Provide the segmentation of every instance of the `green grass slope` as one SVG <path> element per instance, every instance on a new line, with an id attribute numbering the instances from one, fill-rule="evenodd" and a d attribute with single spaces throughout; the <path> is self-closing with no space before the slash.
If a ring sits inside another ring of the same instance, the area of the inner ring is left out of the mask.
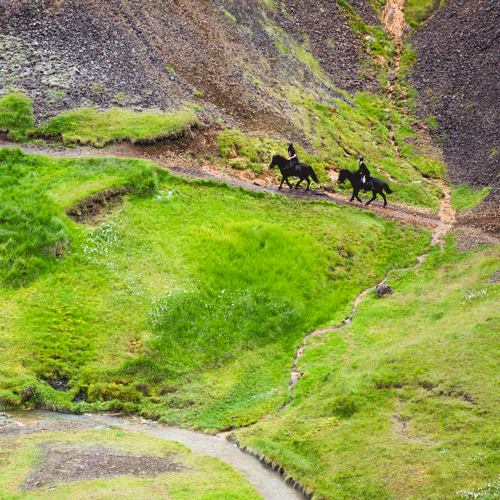
<path id="1" fill-rule="evenodd" d="M 498 307 L 500 284 L 488 281 L 499 268 L 499 248 L 457 255 L 450 237 L 444 255 L 434 248 L 422 267 L 412 270 L 392 272 L 388 281 L 395 290 L 394 294 L 378 300 L 373 293 L 362 301 L 351 325 L 310 341 L 298 369 L 306 373 L 297 385 L 292 405 L 285 412 L 235 434 L 246 445 L 285 467 L 287 473 L 316 493 L 314 498 L 357 499 L 439 499 L 468 498 L 495 499 L 500 491 L 499 470 L 499 380 L 498 370 L 500 318 Z"/>
<path id="2" fill-rule="evenodd" d="M 138 161 L 51 159 L 3 150 L 0 168 L 6 183 L 18 178 L 19 191 L 13 191 L 11 204 L 26 213 L 21 185 L 45 194 L 45 205 L 53 210 L 66 245 L 64 256 L 55 257 L 42 246 L 27 249 L 6 243 L 24 239 L 22 227 L 10 230 L 14 235 L 2 235 L 6 262 L 31 262 L 22 287 L 6 263 L 2 276 L 0 324 L 2 363 L 0 374 L 0 401 L 3 407 L 36 406 L 73 411 L 108 410 L 136 412 L 167 422 L 213 430 L 225 429 L 248 424 L 277 409 L 288 399 L 287 384 L 290 366 L 304 334 L 331 320 L 344 318 L 356 293 L 382 278 L 389 269 L 411 263 L 429 242 L 429 234 L 354 209 L 322 202 L 313 203 L 251 193 L 210 182 L 187 182 L 155 169 L 151 163 Z M 63 213 L 78 198 L 120 183 L 129 186 L 129 193 L 106 221 L 97 227 L 77 225 Z M 38 218 L 29 216 L 28 233 L 39 230 Z"/>

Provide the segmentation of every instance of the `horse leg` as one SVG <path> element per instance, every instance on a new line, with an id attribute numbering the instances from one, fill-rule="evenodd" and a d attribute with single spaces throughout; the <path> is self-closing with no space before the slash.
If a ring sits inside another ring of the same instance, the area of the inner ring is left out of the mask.
<path id="1" fill-rule="evenodd" d="M 292 188 L 292 186 L 288 180 L 288 175 L 285 179 L 285 181 L 288 185 L 291 190 Z"/>
<path id="2" fill-rule="evenodd" d="M 306 177 L 307 184 L 306 191 L 309 191 L 310 181 L 309 177 L 310 176 Z"/>
<path id="3" fill-rule="evenodd" d="M 282 189 L 282 185 L 284 180 L 285 180 L 285 177 L 283 177 L 279 187 L 278 188 L 278 189 Z"/>
<path id="4" fill-rule="evenodd" d="M 359 191 L 359 189 L 356 189 L 353 193 L 353 198 L 357 198 L 355 199 L 360 202 L 361 204 L 362 202 L 362 201 L 359 197 L 358 195 Z M 351 200 L 352 202 L 352 199 Z"/>
<path id="5" fill-rule="evenodd" d="M 385 194 L 384 194 L 382 190 L 381 193 L 380 193 L 384 200 L 384 205 L 383 205 L 384 207 L 387 206 L 387 202 Z"/>
<path id="6" fill-rule="evenodd" d="M 376 194 L 378 194 L 374 191 L 372 191 L 373 196 L 371 200 L 370 198 L 369 202 L 368 200 L 365 205 L 367 205 L 376 199 Z"/>
<path id="7" fill-rule="evenodd" d="M 295 188 L 297 189 L 299 185 L 304 179 L 302 178 L 300 178 L 298 182 L 295 184 Z"/>

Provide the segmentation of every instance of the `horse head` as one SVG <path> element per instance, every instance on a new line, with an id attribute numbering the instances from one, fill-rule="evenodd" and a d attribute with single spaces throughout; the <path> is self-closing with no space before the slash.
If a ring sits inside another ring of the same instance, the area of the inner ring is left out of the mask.
<path id="1" fill-rule="evenodd" d="M 341 169 L 339 173 L 338 182 L 338 184 L 343 184 L 348 177 L 348 175 L 347 177 L 348 171 L 345 169 Z"/>
<path id="2" fill-rule="evenodd" d="M 273 155 L 270 165 L 269 164 L 269 169 L 271 169 L 276 166 L 277 166 L 277 156 L 279 155 Z"/>

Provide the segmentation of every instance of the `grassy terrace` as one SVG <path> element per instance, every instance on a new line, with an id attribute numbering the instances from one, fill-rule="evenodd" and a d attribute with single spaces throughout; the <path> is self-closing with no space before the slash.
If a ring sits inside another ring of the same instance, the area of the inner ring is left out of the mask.
<path id="1" fill-rule="evenodd" d="M 175 113 L 147 112 L 138 113 L 119 108 L 113 108 L 103 111 L 98 111 L 92 108 L 81 108 L 65 112 L 33 129 L 33 134 L 51 137 L 60 136 L 65 143 L 73 143 L 90 144 L 98 148 L 116 141 L 129 141 L 133 143 L 139 140 L 144 141 L 152 141 L 165 137 L 173 137 L 187 133 L 195 126 L 200 123 L 193 112 L 186 110 Z"/>
<path id="2" fill-rule="evenodd" d="M 187 108 L 173 112 L 145 111 L 139 113 L 128 109 L 118 108 L 110 108 L 102 111 L 91 107 L 84 107 L 67 111 L 60 114 L 48 121 L 35 126 L 32 103 L 27 96 L 19 92 L 11 92 L 0 98 L 0 131 L 8 132 L 10 139 L 22 141 L 32 137 L 59 138 L 67 145 L 78 144 L 88 144 L 98 148 L 110 143 L 124 141 L 134 142 L 139 141 L 152 141 L 167 137 L 175 137 L 190 133 L 192 128 L 201 125 L 194 112 Z"/>
<path id="3" fill-rule="evenodd" d="M 4 406 L 40 406 L 75 411 L 108 409 L 142 413 L 168 422 L 214 430 L 249 424 L 282 404 L 288 398 L 286 387 L 290 363 L 304 334 L 334 318 L 341 320 L 355 295 L 394 267 L 411 263 L 429 240 L 428 235 L 345 207 L 251 194 L 209 183 L 190 183 L 157 171 L 151 163 L 137 161 L 52 159 L 3 150 L 0 163 L 3 183 L 14 186 L 3 194 L 11 214 L 23 214 L 23 225 L 14 218 L 8 231 L 2 231 L 3 306 L 1 317 L 2 352 L 10 354 L 2 366 L 0 400 Z M 130 193 L 99 227 L 80 226 L 63 213 L 79 197 L 119 184 L 129 186 Z M 55 257 L 47 248 L 65 241 L 64 257 Z M 43 204 L 47 216 L 40 220 L 36 207 Z M 27 399 L 25 387 L 34 387 L 34 393 Z M 56 391 L 51 385 L 62 384 L 67 391 Z"/>

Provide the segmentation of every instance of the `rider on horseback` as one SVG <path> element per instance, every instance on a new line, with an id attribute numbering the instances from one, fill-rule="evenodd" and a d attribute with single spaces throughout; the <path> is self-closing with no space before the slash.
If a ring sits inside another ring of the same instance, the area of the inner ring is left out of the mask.
<path id="1" fill-rule="evenodd" d="M 288 154 L 287 159 L 290 160 L 290 167 L 295 168 L 299 165 L 299 160 L 296 152 L 293 146 L 293 142 L 287 142 L 288 150 Z"/>
<path id="2" fill-rule="evenodd" d="M 361 182 L 363 190 L 363 192 L 365 192 L 371 188 L 372 184 L 372 177 L 369 171 L 364 162 L 364 160 L 363 156 L 359 156 L 358 158 L 359 164 L 359 168 L 357 172 L 361 175 Z"/>

